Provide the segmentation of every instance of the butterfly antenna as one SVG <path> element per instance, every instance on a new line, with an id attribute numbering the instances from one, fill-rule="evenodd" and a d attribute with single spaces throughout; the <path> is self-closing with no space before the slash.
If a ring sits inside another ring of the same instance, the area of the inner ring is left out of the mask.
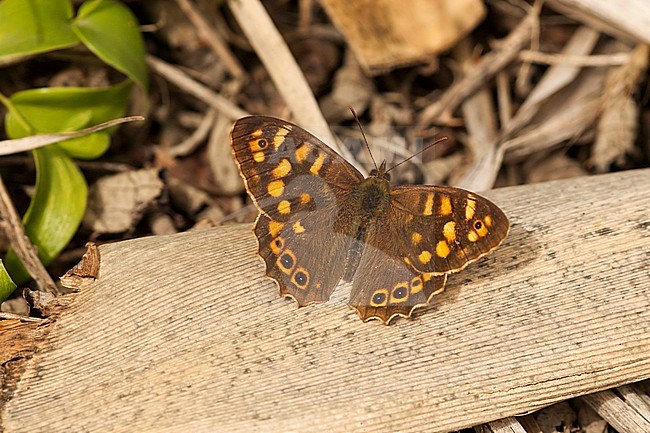
<path id="1" fill-rule="evenodd" d="M 442 137 L 427 145 L 423 148 L 423 149 L 400 162 L 387 170 L 386 171 L 385 173 L 387 173 L 410 160 L 416 156 L 420 155 L 428 149 L 439 143 L 448 139 L 448 137 Z"/>
<path id="2" fill-rule="evenodd" d="M 376 170 L 378 170 L 378 167 L 375 160 L 373 156 L 368 142 L 364 132 L 363 128 L 355 110 L 354 110 L 352 106 L 348 106 L 355 120 L 358 125 L 369 153 L 370 156 Z"/>

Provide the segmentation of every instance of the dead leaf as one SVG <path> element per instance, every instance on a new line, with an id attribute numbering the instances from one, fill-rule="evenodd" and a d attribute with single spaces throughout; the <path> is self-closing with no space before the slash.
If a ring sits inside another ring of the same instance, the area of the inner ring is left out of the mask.
<path id="1" fill-rule="evenodd" d="M 578 415 L 578 421 L 583 433 L 606 433 L 608 430 L 606 421 L 595 411 L 588 405 L 583 402 L 579 399 L 575 399 L 579 406 Z"/>
<path id="2" fill-rule="evenodd" d="M 173 205 L 187 215 L 194 215 L 203 208 L 212 203 L 212 199 L 206 192 L 190 184 L 174 177 L 169 177 L 167 181 L 170 197 Z"/>
<path id="3" fill-rule="evenodd" d="M 608 73 L 603 100 L 603 112 L 598 124 L 597 138 L 593 147 L 590 162 L 598 172 L 605 172 L 613 162 L 621 166 L 625 161 L 627 155 L 633 153 L 635 149 L 635 141 L 639 127 L 638 123 L 639 107 L 631 96 L 639 79 L 643 77 L 648 65 L 649 46 L 641 43 L 633 52 L 628 64 L 613 69 Z"/>
<path id="4" fill-rule="evenodd" d="M 332 20 L 345 36 L 361 65 L 370 73 L 378 73 L 397 67 L 424 61 L 449 48 L 469 32 L 482 20 L 486 13 L 485 5 L 479 0 L 440 0 L 433 2 L 429 0 L 410 0 L 407 7 L 402 3 L 391 0 L 367 0 L 363 1 L 329 0 L 322 0 L 321 3 Z"/>
<path id="5" fill-rule="evenodd" d="M 127 172 L 101 178 L 91 187 L 89 193 L 88 206 L 83 222 L 84 227 L 88 228 L 98 233 L 117 233 L 126 231 L 134 227 L 140 219 L 144 211 L 162 191 L 164 184 L 160 178 L 158 169 L 144 169 L 136 171 Z"/>
<path id="6" fill-rule="evenodd" d="M 560 432 L 567 433 L 571 432 L 577 417 L 576 413 L 566 401 L 541 409 L 536 416 L 536 420 L 543 433 L 556 433 Z"/>
<path id="7" fill-rule="evenodd" d="M 575 160 L 568 157 L 562 152 L 556 152 L 550 155 L 545 154 L 537 158 L 532 158 L 524 164 L 523 172 L 527 174 L 526 183 L 536 183 L 554 180 L 576 177 L 587 175 L 587 171 Z"/>
<path id="8" fill-rule="evenodd" d="M 342 67 L 336 73 L 333 80 L 332 90 L 329 94 L 322 98 L 320 103 L 323 114 L 328 121 L 332 123 L 336 123 L 353 117 L 348 107 L 352 107 L 359 113 L 364 113 L 375 90 L 373 82 L 366 75 L 361 68 L 351 51 L 347 49 Z"/>
<path id="9" fill-rule="evenodd" d="M 231 120 L 224 116 L 219 115 L 213 126 L 208 143 L 207 150 L 207 154 L 211 170 L 215 180 L 215 186 L 219 192 L 226 195 L 237 194 L 244 190 L 244 184 L 233 158 L 230 146 L 230 140 L 229 135 L 232 124 Z"/>

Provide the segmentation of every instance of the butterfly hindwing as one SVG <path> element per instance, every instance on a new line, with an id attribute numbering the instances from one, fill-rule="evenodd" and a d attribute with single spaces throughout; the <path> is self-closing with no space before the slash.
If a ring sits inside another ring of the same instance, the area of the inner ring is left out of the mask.
<path id="1" fill-rule="evenodd" d="M 382 322 L 388 324 L 395 316 L 410 317 L 415 308 L 427 305 L 433 295 L 442 291 L 446 282 L 447 274 L 439 275 L 424 274 L 414 270 L 402 262 L 388 255 L 382 250 L 366 245 L 354 278 L 352 288 L 349 305 L 357 311 L 363 321 L 378 319 Z"/>
<path id="2" fill-rule="evenodd" d="M 351 238 L 331 231 L 332 220 L 304 213 L 298 213 L 285 223 L 274 221 L 265 215 L 260 213 L 254 230 L 259 242 L 259 254 L 266 263 L 266 275 L 278 282 L 281 296 L 292 296 L 300 306 L 327 301 L 343 276 L 344 268 L 339 264 L 350 248 Z"/>

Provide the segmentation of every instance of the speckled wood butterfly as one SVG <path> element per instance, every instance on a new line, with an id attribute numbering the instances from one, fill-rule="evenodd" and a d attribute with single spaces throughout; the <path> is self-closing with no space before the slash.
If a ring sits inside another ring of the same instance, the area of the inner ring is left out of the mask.
<path id="1" fill-rule="evenodd" d="M 449 273 L 456 272 L 500 245 L 509 231 L 509 220 L 496 205 L 481 196 L 458 188 L 408 185 L 390 187 L 385 161 L 367 178 L 321 141 L 301 128 L 281 119 L 261 116 L 249 116 L 236 121 L 230 134 L 234 155 L 248 192 L 260 211 L 254 230 L 259 246 L 258 252 L 266 264 L 266 275 L 278 282 L 281 295 L 294 298 L 300 306 L 327 301 L 341 279 L 352 283 L 349 305 L 357 311 L 363 321 L 378 319 L 385 323 L 397 316 L 409 317 L 415 308 L 426 305 L 433 295 L 443 290 Z"/>

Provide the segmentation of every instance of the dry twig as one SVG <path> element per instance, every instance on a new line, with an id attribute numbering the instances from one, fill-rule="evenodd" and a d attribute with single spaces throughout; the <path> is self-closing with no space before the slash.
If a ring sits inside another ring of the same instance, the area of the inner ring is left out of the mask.
<path id="1" fill-rule="evenodd" d="M 56 295 L 58 292 L 57 287 L 38 257 L 36 250 L 25 233 L 21 220 L 15 209 L 3 182 L 0 177 L 0 226 L 3 230 L 17 256 L 23 264 L 28 272 L 34 279 L 39 289 L 42 291 Z"/>

